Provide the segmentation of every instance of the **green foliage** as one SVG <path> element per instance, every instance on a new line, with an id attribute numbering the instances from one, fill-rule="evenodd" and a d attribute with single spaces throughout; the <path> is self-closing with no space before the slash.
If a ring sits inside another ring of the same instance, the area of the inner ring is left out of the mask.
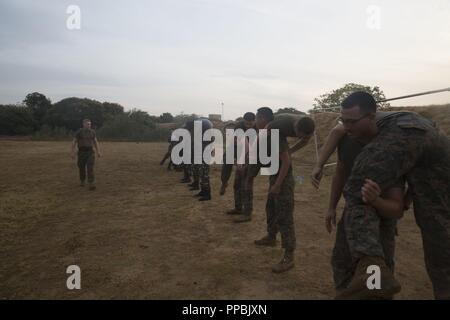
<path id="1" fill-rule="evenodd" d="M 156 125 L 155 126 L 155 121 L 152 119 L 155 118 L 151 116 L 146 112 L 141 110 L 135 109 L 133 109 L 125 114 L 138 125 L 143 125 L 151 129 L 154 129 Z"/>
<path id="2" fill-rule="evenodd" d="M 37 124 L 33 117 L 31 110 L 27 108 L 22 106 L 10 105 L 0 105 L 0 134 L 5 135 L 25 135 L 30 134 L 37 128 Z"/>
<path id="3" fill-rule="evenodd" d="M 94 128 L 98 128 L 102 126 L 104 122 L 114 117 L 123 113 L 123 107 L 117 104 L 107 103 L 101 103 L 95 100 L 85 98 L 83 99 L 73 97 L 64 99 L 54 104 L 48 111 L 45 119 L 45 123 L 52 127 L 64 127 L 70 130 L 74 131 L 81 127 L 82 121 L 83 119 L 87 118 L 91 119 Z"/>
<path id="4" fill-rule="evenodd" d="M 194 115 L 186 115 L 182 114 L 175 117 L 167 112 L 159 116 L 153 116 L 144 111 L 136 109 L 126 112 L 120 104 L 107 102 L 101 102 L 86 98 L 79 98 L 73 97 L 64 99 L 52 105 L 51 101 L 44 95 L 36 91 L 27 95 L 23 102 L 26 106 L 6 105 L 0 105 L 0 134 L 8 135 L 33 134 L 33 139 L 48 140 L 70 139 L 75 131 L 82 127 L 82 120 L 88 118 L 92 121 L 92 127 L 96 129 L 100 138 L 116 140 L 133 141 L 166 141 L 170 132 L 168 128 L 159 127 L 156 123 L 166 123 L 177 122 L 181 125 L 185 122 L 198 116 Z"/>
<path id="5" fill-rule="evenodd" d="M 178 126 L 182 126 L 185 122 L 198 118 L 198 115 L 194 114 L 186 114 L 182 113 L 175 116 L 173 122 L 177 123 Z"/>
<path id="6" fill-rule="evenodd" d="M 364 91 L 372 94 L 377 101 L 384 100 L 385 96 L 382 90 L 378 86 L 372 87 L 353 83 L 349 83 L 342 87 L 322 95 L 315 99 L 315 103 L 313 105 L 313 111 L 333 111 L 333 109 L 339 109 L 340 104 L 347 96 L 353 92 L 358 91 Z M 384 109 L 390 106 L 388 102 L 378 103 L 379 109 Z"/>
<path id="7" fill-rule="evenodd" d="M 52 105 L 50 100 L 44 95 L 38 92 L 34 92 L 27 95 L 23 102 L 27 107 L 30 111 L 33 117 L 36 121 L 39 126 L 43 124 L 44 117 Z"/>
<path id="8" fill-rule="evenodd" d="M 166 140 L 170 130 L 163 128 L 157 128 L 155 124 L 147 113 L 139 110 L 133 110 L 125 114 L 114 117 L 113 119 L 106 122 L 103 127 L 98 130 L 97 134 L 100 139 L 126 141 L 162 141 Z"/>
<path id="9" fill-rule="evenodd" d="M 174 120 L 174 118 L 171 113 L 163 113 L 159 118 L 159 122 L 164 123 L 172 123 Z"/>

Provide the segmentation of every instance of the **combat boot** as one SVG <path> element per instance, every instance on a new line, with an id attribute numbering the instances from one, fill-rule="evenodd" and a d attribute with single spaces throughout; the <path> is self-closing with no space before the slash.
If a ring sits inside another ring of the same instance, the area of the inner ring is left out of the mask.
<path id="1" fill-rule="evenodd" d="M 243 214 L 239 216 L 234 219 L 233 222 L 238 223 L 242 223 L 251 221 L 251 216 L 247 214 Z"/>
<path id="2" fill-rule="evenodd" d="M 272 247 L 276 246 L 276 237 L 270 236 L 271 235 L 266 235 L 266 236 L 258 240 L 256 240 L 254 241 L 255 245 L 262 246 L 267 246 Z"/>
<path id="3" fill-rule="evenodd" d="M 96 190 L 96 187 L 94 183 L 89 183 L 89 190 L 91 191 Z"/>
<path id="4" fill-rule="evenodd" d="M 225 213 L 229 215 L 239 215 L 243 213 L 239 210 L 235 208 L 236 209 L 227 210 Z"/>
<path id="5" fill-rule="evenodd" d="M 80 187 L 84 187 L 85 186 L 85 182 L 83 181 L 80 182 Z"/>
<path id="6" fill-rule="evenodd" d="M 197 200 L 201 201 L 207 201 L 211 200 L 211 194 L 210 190 L 205 190 L 205 191 L 202 196 Z"/>
<path id="7" fill-rule="evenodd" d="M 196 195 L 195 193 L 194 197 L 203 197 L 205 194 L 205 190 L 201 189 L 203 190 L 200 190 Z"/>
<path id="8" fill-rule="evenodd" d="M 391 270 L 387 266 L 383 258 L 371 256 L 363 256 L 359 261 L 354 275 L 348 287 L 339 292 L 336 296 L 336 299 L 368 300 L 371 299 L 392 299 L 393 295 L 401 291 L 401 286 L 394 276 Z M 368 266 L 373 266 L 371 265 L 380 267 L 380 289 L 369 289 L 367 285 L 367 280 L 372 273 L 367 273 Z"/>
<path id="9" fill-rule="evenodd" d="M 273 266 L 272 268 L 272 272 L 277 273 L 282 273 L 287 271 L 293 268 L 294 266 L 294 251 L 289 250 L 285 250 L 284 256 L 283 257 L 280 262 Z"/>
<path id="10" fill-rule="evenodd" d="M 227 183 L 223 183 L 221 186 L 220 191 L 220 195 L 222 196 L 226 193 Z"/>
<path id="11" fill-rule="evenodd" d="M 190 190 L 198 190 L 200 189 L 199 185 L 199 181 L 195 181 L 187 186 L 191 187 L 190 188 Z"/>
<path id="12" fill-rule="evenodd" d="M 190 183 L 191 181 L 192 180 L 188 177 L 183 177 L 185 178 L 182 178 L 180 182 L 183 183 Z"/>

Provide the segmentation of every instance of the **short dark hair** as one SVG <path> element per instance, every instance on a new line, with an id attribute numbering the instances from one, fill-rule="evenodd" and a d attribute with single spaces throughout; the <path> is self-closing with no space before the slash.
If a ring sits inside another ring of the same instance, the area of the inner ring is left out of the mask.
<path id="1" fill-rule="evenodd" d="M 270 122 L 273 121 L 274 117 L 272 109 L 268 107 L 262 107 L 257 110 L 257 114 L 261 115 L 264 119 Z"/>
<path id="2" fill-rule="evenodd" d="M 348 109 L 357 106 L 359 106 L 362 112 L 362 113 L 366 114 L 377 111 L 377 105 L 375 100 L 373 96 L 369 93 L 362 91 L 356 91 L 347 96 L 342 102 L 340 106 L 344 109 Z"/>
<path id="3" fill-rule="evenodd" d="M 296 128 L 300 131 L 308 135 L 312 134 L 314 132 L 315 128 L 315 124 L 313 120 L 309 117 L 302 117 L 296 124 Z"/>
<path id="4" fill-rule="evenodd" d="M 255 115 L 253 112 L 246 112 L 243 117 L 244 120 L 247 121 L 255 121 L 256 116 Z"/>
<path id="5" fill-rule="evenodd" d="M 88 118 L 84 118 L 86 119 L 83 119 L 82 123 L 83 121 L 83 123 L 86 122 L 90 122 L 92 121 Z"/>

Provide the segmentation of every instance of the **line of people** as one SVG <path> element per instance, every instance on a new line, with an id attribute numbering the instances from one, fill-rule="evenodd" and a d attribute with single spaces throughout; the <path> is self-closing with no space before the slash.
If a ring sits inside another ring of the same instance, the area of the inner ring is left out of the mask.
<path id="1" fill-rule="evenodd" d="M 434 294 L 437 299 L 450 299 L 450 141 L 433 122 L 413 112 L 379 112 L 374 97 L 365 92 L 353 92 L 341 103 L 341 115 L 335 128 L 331 130 L 318 158 L 311 175 L 313 185 L 318 189 L 325 163 L 337 148 L 338 154 L 337 168 L 332 180 L 328 211 L 325 224 L 329 233 L 336 224 L 336 207 L 343 194 L 345 201 L 345 209 L 337 226 L 336 239 L 331 261 L 336 291 L 336 299 L 390 299 L 401 290 L 401 284 L 394 278 L 395 240 L 397 221 L 413 202 L 415 218 L 422 234 L 426 268 L 433 285 Z M 264 107 L 257 110 L 256 115 L 248 111 L 233 129 L 268 129 L 268 135 L 273 128 L 279 130 L 279 171 L 269 177 L 269 189 L 266 204 L 267 234 L 254 243 L 259 246 L 276 246 L 277 233 L 281 233 L 281 242 L 284 253 L 282 259 L 272 267 L 272 271 L 278 273 L 284 272 L 294 267 L 294 253 L 296 246 L 296 237 L 294 223 L 294 180 L 291 155 L 307 144 L 315 130 L 314 120 L 306 116 L 287 114 L 274 115 L 270 108 Z M 222 166 L 220 195 L 225 195 L 234 165 L 235 169 L 234 190 L 234 208 L 225 213 L 235 216 L 233 222 L 240 223 L 251 221 L 253 206 L 253 181 L 263 165 L 259 161 L 255 164 L 226 164 Z M 200 188 L 199 201 L 211 200 L 211 188 L 209 182 L 209 165 L 183 165 L 184 175 L 182 182 L 194 182 L 190 185 L 193 190 Z M 368 266 L 378 266 L 381 273 L 381 288 L 372 290 L 367 287 Z M 203 132 L 212 127 L 208 119 L 201 119 Z M 292 146 L 287 143 L 289 137 L 298 139 Z M 184 124 L 188 130 L 192 130 L 193 122 Z"/>

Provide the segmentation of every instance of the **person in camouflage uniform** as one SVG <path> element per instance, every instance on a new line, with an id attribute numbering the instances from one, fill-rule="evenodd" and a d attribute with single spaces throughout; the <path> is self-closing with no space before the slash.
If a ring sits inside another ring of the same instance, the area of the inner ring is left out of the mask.
<path id="1" fill-rule="evenodd" d="M 193 152 L 193 143 L 191 146 L 191 163 L 182 163 L 183 177 L 180 182 L 183 183 L 190 183 L 191 181 L 192 174 Z M 189 131 L 192 136 L 193 130 L 193 124 L 194 120 L 190 120 L 186 122 L 185 122 L 181 128 L 181 129 L 185 129 Z M 182 152 L 181 154 L 180 152 L 180 156 L 183 156 Z"/>
<path id="2" fill-rule="evenodd" d="M 330 191 L 330 200 L 328 212 L 326 216 L 326 227 L 329 233 L 336 224 L 336 209 L 346 181 L 351 173 L 354 161 L 364 147 L 364 143 L 349 137 L 341 122 L 330 131 L 325 144 L 322 148 L 311 176 L 313 185 L 318 189 L 324 165 L 337 147 L 338 151 L 338 160 Z M 395 264 L 394 257 L 397 219 L 403 215 L 403 211 L 408 209 L 410 204 L 409 193 L 404 193 L 405 182 L 403 178 L 398 183 L 389 189 L 386 193 L 369 204 L 375 207 L 380 218 L 380 240 L 387 265 L 393 272 Z M 356 268 L 355 262 L 352 258 L 347 241 L 344 222 L 346 213 L 345 209 L 336 229 L 336 240 L 331 260 L 336 291 L 338 293 L 348 286 Z M 379 186 L 373 182 L 365 183 L 364 188 L 363 199 L 369 190 L 376 195 L 379 191 Z M 393 116 L 394 112 L 376 112 L 376 123 L 380 122 L 387 117 Z"/>
<path id="3" fill-rule="evenodd" d="M 78 159 L 77 163 L 79 170 L 80 185 L 83 186 L 85 185 L 86 175 L 86 171 L 89 185 L 89 190 L 95 190 L 95 178 L 94 171 L 95 157 L 94 148 L 99 158 L 101 156 L 95 131 L 91 127 L 91 121 L 88 119 L 83 119 L 83 127 L 76 132 L 73 140 L 71 154 L 72 158 L 75 158 L 75 149 L 78 145 Z"/>
<path id="4" fill-rule="evenodd" d="M 294 212 L 294 190 L 295 184 L 291 162 L 290 154 L 307 144 L 314 131 L 315 126 L 313 120 L 307 117 L 299 117 L 292 115 L 284 115 L 274 119 L 273 113 L 270 108 L 264 107 L 257 110 L 256 121 L 258 129 L 268 129 L 267 150 L 271 150 L 270 145 L 270 130 L 274 129 L 279 131 L 279 158 L 280 166 L 277 173 L 269 176 L 269 192 L 266 204 L 267 230 L 267 235 L 261 239 L 255 241 L 255 244 L 261 246 L 276 246 L 276 234 L 280 231 L 282 243 L 284 250 L 284 255 L 280 262 L 272 267 L 272 271 L 276 273 L 284 272 L 290 269 L 294 266 L 294 253 L 296 246 L 296 241 L 293 212 Z M 252 181 L 259 171 L 261 164 L 249 166 L 249 176 Z M 301 139 L 290 149 L 286 138 L 291 136 Z"/>
<path id="5" fill-rule="evenodd" d="M 199 190 L 200 188 L 200 173 L 202 164 L 194 164 L 194 163 L 190 165 L 191 173 L 192 179 L 193 177 L 193 182 L 187 186 L 191 187 L 190 188 L 190 190 Z"/>
<path id="6" fill-rule="evenodd" d="M 189 185 L 191 191 L 201 189 L 194 197 L 199 197 L 198 201 L 206 201 L 211 200 L 211 191 L 209 175 L 209 164 L 206 164 L 202 159 L 202 163 L 198 164 L 194 163 L 194 130 L 195 122 L 201 122 L 201 131 L 202 137 L 199 137 L 202 139 L 203 135 L 207 130 L 213 128 L 213 124 L 208 119 L 204 118 L 198 118 L 187 123 L 186 129 L 190 131 L 191 135 L 191 151 L 191 164 L 190 166 L 193 178 L 193 183 Z M 210 142 L 204 141 L 202 140 L 202 153 L 205 148 Z"/>
<path id="7" fill-rule="evenodd" d="M 246 181 L 247 167 L 241 164 L 237 164 L 236 167 L 235 176 L 233 185 L 234 197 L 234 209 L 226 211 L 227 214 L 232 215 L 243 215 L 233 220 L 238 223 L 251 221 L 251 215 L 253 207 L 253 188 L 246 188 Z M 220 195 L 224 195 L 232 172 L 233 164 L 229 163 L 226 163 L 226 152 L 224 152 L 223 158 L 224 158 L 221 175 L 222 187 L 221 185 Z M 243 117 L 243 120 L 238 122 L 233 128 L 235 130 L 241 129 L 245 132 L 250 129 L 255 129 L 255 114 L 251 112 L 246 112 Z M 234 160 L 237 161 L 238 142 L 236 138 L 234 141 Z"/>
<path id="8" fill-rule="evenodd" d="M 357 264 L 357 268 L 349 285 L 337 296 L 344 299 L 388 297 L 400 291 L 400 286 L 387 266 L 380 238 L 379 227 L 380 219 L 373 207 L 365 203 L 362 196 L 362 188 L 367 178 L 377 183 L 381 194 L 394 185 L 401 177 L 405 177 L 413 200 L 415 217 L 422 234 L 424 253 L 426 268 L 433 285 L 435 299 L 450 299 L 450 141 L 437 127 L 433 122 L 412 112 L 400 112 L 384 118 L 381 122 L 376 123 L 376 102 L 370 94 L 363 92 L 355 92 L 342 101 L 341 119 L 349 135 L 367 144 L 356 159 L 350 176 L 344 188 L 344 195 L 346 202 L 346 214 L 344 220 L 347 240 L 352 257 Z M 381 273 L 381 290 L 369 290 L 366 285 L 368 276 L 366 268 L 371 265 L 379 266 Z"/>
<path id="9" fill-rule="evenodd" d="M 376 209 L 380 219 L 379 227 L 380 239 L 387 265 L 393 272 L 395 264 L 394 260 L 396 227 L 398 218 L 402 217 L 405 206 L 403 201 L 405 180 L 401 179 L 377 200 L 370 203 Z M 365 145 L 345 135 L 340 141 L 338 147 L 338 161 L 335 175 L 334 175 L 331 189 L 329 209 L 326 220 L 326 226 L 330 233 L 336 218 L 336 208 L 346 181 L 350 175 L 354 161 Z M 344 223 L 346 214 L 345 208 L 341 219 L 338 224 L 336 234 L 336 240 L 332 256 L 332 263 L 336 292 L 340 292 L 346 288 L 350 282 L 356 267 L 350 252 L 346 237 L 346 232 Z M 369 198 L 367 189 L 373 189 L 373 193 L 377 193 L 379 187 L 372 182 L 366 182 L 364 186 L 363 197 Z"/>
<path id="10" fill-rule="evenodd" d="M 174 165 L 171 159 L 171 152 L 174 146 L 177 142 L 176 141 L 172 141 L 172 133 L 170 133 L 168 139 L 168 149 L 160 163 L 160 165 L 164 165 L 165 161 L 168 159 L 169 159 L 169 163 L 167 169 L 168 170 L 170 171 Z"/>

